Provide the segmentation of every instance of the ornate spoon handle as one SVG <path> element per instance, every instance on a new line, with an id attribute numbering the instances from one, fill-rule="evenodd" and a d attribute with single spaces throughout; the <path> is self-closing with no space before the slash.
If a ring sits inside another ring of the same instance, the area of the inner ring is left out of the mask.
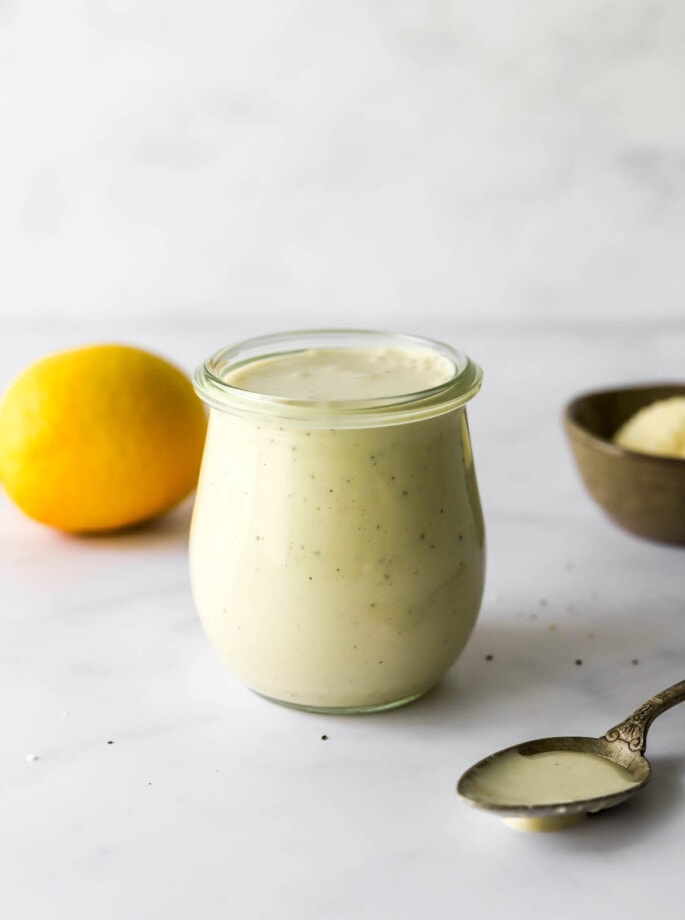
<path id="1" fill-rule="evenodd" d="M 654 719 L 670 708 L 685 700 L 685 679 L 657 694 L 642 705 L 624 721 L 607 731 L 603 737 L 610 742 L 621 741 L 627 744 L 631 751 L 643 754 L 646 748 L 646 737 L 649 728 Z"/>

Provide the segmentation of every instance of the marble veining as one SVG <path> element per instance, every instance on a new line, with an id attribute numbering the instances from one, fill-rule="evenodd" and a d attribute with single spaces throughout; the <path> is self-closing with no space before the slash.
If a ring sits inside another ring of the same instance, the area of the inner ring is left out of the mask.
<path id="1" fill-rule="evenodd" d="M 597 329 L 491 328 L 445 321 L 406 330 L 438 336 L 471 354 L 485 368 L 484 388 L 468 408 L 487 529 L 489 567 L 483 611 L 464 656 L 435 692 L 407 708 L 370 717 L 342 718 L 296 712 L 268 703 L 243 688 L 217 660 L 195 617 L 188 581 L 186 540 L 192 500 L 148 528 L 104 539 L 69 539 L 32 523 L 0 496 L 0 863 L 3 867 L 0 901 L 8 918 L 38 918 L 168 920 L 244 918 L 453 918 L 456 904 L 464 914 L 500 918 L 514 903 L 527 918 L 567 920 L 601 910 L 633 920 L 650 915 L 666 920 L 679 918 L 681 845 L 684 827 L 685 707 L 676 707 L 651 727 L 648 748 L 654 779 L 631 803 L 563 834 L 532 838 L 460 804 L 453 789 L 463 769 L 495 750 L 526 739 L 561 733 L 598 736 L 660 690 L 684 676 L 683 550 L 639 541 L 616 529 L 584 494 L 561 429 L 560 408 L 569 396 L 602 383 L 679 376 L 685 344 L 684 327 L 621 328 L 612 336 Z M 176 331 L 166 324 L 145 330 L 118 319 L 109 334 L 154 346 L 189 369 L 226 341 L 212 324 Z M 0 325 L 0 387 L 28 360 L 77 336 L 87 341 L 99 326 L 36 331 L 29 323 L 24 330 Z"/>
<path id="2" fill-rule="evenodd" d="M 261 0 L 252 3 L 166 2 L 15 0 L 0 7 L 0 79 L 7 90 L 1 105 L 6 142 L 0 150 L 0 245 L 5 256 L 0 288 L 3 313 L 14 316 L 256 316 L 275 326 L 347 323 L 385 326 L 399 314 L 412 318 L 454 315 L 466 320 L 615 318 L 681 318 L 684 289 L 679 266 L 685 199 L 684 77 L 682 47 L 685 10 L 669 0 L 601 0 L 428 2 Z"/>

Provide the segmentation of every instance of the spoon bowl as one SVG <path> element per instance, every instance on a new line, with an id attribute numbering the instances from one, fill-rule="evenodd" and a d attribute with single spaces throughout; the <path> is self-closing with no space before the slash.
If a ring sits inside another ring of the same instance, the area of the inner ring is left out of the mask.
<path id="1" fill-rule="evenodd" d="M 458 781 L 457 793 L 468 804 L 497 815 L 515 826 L 531 830 L 553 830 L 568 826 L 590 814 L 618 805 L 633 795 L 651 779 L 651 767 L 644 755 L 648 728 L 658 715 L 685 699 L 685 681 L 681 681 L 650 699 L 625 720 L 598 738 L 568 736 L 552 737 L 528 741 L 502 750 L 483 759 L 467 770 Z"/>

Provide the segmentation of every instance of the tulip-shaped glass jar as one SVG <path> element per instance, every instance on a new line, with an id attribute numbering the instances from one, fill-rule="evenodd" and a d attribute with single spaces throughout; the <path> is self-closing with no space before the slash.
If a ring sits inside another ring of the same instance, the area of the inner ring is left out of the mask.
<path id="1" fill-rule="evenodd" d="M 207 635 L 228 666 L 246 685 L 267 698 L 308 710 L 346 712 L 378 710 L 405 704 L 427 692 L 448 670 L 464 648 L 479 612 L 484 580 L 484 530 L 465 407 L 480 387 L 482 372 L 467 356 L 442 344 L 418 337 L 362 331 L 321 331 L 267 336 L 223 349 L 197 370 L 194 381 L 198 393 L 210 407 L 210 421 L 190 535 L 191 578 L 196 606 Z"/>

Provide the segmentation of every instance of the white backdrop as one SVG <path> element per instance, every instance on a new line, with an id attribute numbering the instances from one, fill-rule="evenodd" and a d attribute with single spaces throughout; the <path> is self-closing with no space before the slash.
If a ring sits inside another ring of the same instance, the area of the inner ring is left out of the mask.
<path id="1" fill-rule="evenodd" d="M 685 320 L 685 276 L 681 268 L 685 222 L 685 5 L 667 0 L 248 0 L 6 0 L 0 3 L 0 61 L 2 141 L 0 152 L 0 311 L 11 319 L 135 317 L 141 319 L 250 318 L 273 326 L 350 324 L 410 327 L 418 318 L 460 317 L 465 321 Z"/>

